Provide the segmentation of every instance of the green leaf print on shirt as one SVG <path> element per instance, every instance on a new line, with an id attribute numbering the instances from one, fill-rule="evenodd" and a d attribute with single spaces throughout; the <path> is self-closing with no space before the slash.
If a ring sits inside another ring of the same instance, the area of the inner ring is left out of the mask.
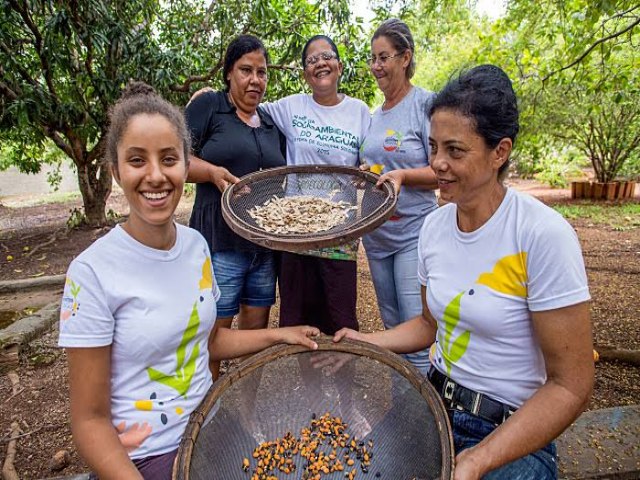
<path id="1" fill-rule="evenodd" d="M 465 292 L 464 290 L 454 298 L 447 306 L 444 311 L 443 322 L 444 320 L 444 334 L 439 331 L 442 355 L 446 365 L 448 375 L 450 375 L 452 364 L 458 361 L 465 353 L 470 340 L 471 332 L 467 330 L 452 340 L 454 330 L 460 320 L 460 301 Z"/>
<path id="2" fill-rule="evenodd" d="M 189 322 L 183 334 L 182 340 L 176 351 L 177 364 L 175 373 L 171 375 L 166 374 L 157 370 L 152 367 L 148 367 L 147 370 L 150 380 L 161 383 L 176 390 L 181 396 L 185 396 L 189 389 L 191 381 L 195 373 L 196 361 L 199 354 L 200 345 L 195 342 L 189 359 L 185 362 L 187 345 L 196 337 L 200 323 L 199 314 L 197 308 L 197 303 L 195 301 Z"/>

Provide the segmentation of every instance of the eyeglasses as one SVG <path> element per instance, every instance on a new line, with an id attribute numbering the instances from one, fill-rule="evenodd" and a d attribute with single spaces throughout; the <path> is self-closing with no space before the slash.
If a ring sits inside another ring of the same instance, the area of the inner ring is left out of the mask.
<path id="1" fill-rule="evenodd" d="M 379 56 L 373 55 L 369 58 L 369 62 L 372 66 L 378 63 L 383 66 L 385 65 L 388 60 L 402 55 L 402 53 L 395 53 L 397 54 L 389 55 L 385 55 L 383 54 Z"/>
<path id="2" fill-rule="evenodd" d="M 337 54 L 332 51 L 325 51 L 315 55 L 311 55 L 306 58 L 304 66 L 305 68 L 309 65 L 314 65 L 321 59 L 325 61 L 329 61 L 337 58 Z"/>

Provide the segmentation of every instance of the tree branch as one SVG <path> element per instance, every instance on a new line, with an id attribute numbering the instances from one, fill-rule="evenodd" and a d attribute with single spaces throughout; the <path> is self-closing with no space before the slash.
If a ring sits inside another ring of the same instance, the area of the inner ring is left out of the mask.
<path id="1" fill-rule="evenodd" d="M 56 105 L 59 103 L 54 85 L 53 86 L 52 72 L 47 59 L 43 52 L 43 39 L 41 34 L 31 18 L 28 11 L 21 8 L 15 1 L 10 0 L 10 3 L 15 10 L 18 11 L 22 18 L 34 37 L 34 46 L 42 67 L 42 69 L 47 86 L 51 95 L 54 100 Z"/>
<path id="2" fill-rule="evenodd" d="M 563 71 L 571 68 L 578 64 L 592 52 L 597 46 L 606 42 L 612 39 L 620 36 L 629 31 L 639 24 L 640 24 L 640 16 L 635 21 L 622 30 L 614 33 L 606 37 L 601 38 L 595 42 L 584 52 L 575 60 L 568 65 L 565 66 L 548 74 L 542 79 L 542 83 L 546 82 L 549 78 Z"/>
<path id="3" fill-rule="evenodd" d="M 0 92 L 2 96 L 7 98 L 11 101 L 15 100 L 19 97 L 18 93 L 14 92 L 8 85 L 1 81 L 0 82 Z"/>
<path id="4" fill-rule="evenodd" d="M 220 58 L 214 67 L 211 68 L 206 74 L 202 75 L 197 75 L 188 77 L 182 84 L 174 84 L 170 86 L 170 90 L 177 92 L 189 92 L 191 83 L 210 81 L 222 67 L 222 58 Z"/>

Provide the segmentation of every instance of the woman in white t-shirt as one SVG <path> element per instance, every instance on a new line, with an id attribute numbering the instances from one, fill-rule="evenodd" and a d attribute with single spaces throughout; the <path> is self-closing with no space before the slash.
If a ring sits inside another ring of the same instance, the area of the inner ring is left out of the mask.
<path id="1" fill-rule="evenodd" d="M 266 110 L 287 139 L 287 165 L 307 165 L 311 164 L 353 166 L 359 166 L 359 151 L 370 121 L 369 109 L 364 102 L 339 92 L 339 82 L 343 68 L 338 49 L 332 39 L 324 35 L 316 35 L 308 40 L 302 50 L 302 63 L 305 79 L 311 90 L 311 94 L 301 93 L 288 96 L 272 103 L 262 104 L 260 108 Z M 280 326 L 298 325 L 303 322 L 316 326 L 330 336 L 343 327 L 358 329 L 356 314 L 357 286 L 357 252 L 359 241 L 337 247 L 314 250 L 299 254 L 282 252 L 278 282 L 280 295 Z M 325 190 L 340 190 L 339 185 Z M 313 185 L 308 193 L 313 195 Z"/>
<path id="2" fill-rule="evenodd" d="M 151 87 L 141 83 L 132 83 L 110 113 L 110 125 L 106 140 L 106 156 L 129 204 L 130 212 L 126 220 L 79 255 L 69 266 L 61 308 L 59 345 L 67 349 L 70 385 L 72 432 L 80 454 L 100 479 L 169 479 L 174 458 L 190 414 L 198 405 L 212 384 L 208 361 L 245 355 L 277 343 L 295 343 L 317 348 L 309 337 L 320 333 L 313 327 L 242 331 L 222 328 L 211 334 L 216 315 L 216 301 L 219 296 L 206 241 L 198 232 L 174 222 L 173 215 L 181 196 L 187 171 L 190 142 L 182 113 L 155 93 Z"/>
<path id="3" fill-rule="evenodd" d="M 335 336 L 336 341 L 346 337 L 369 341 L 399 353 L 414 352 L 431 345 L 429 379 L 443 399 L 452 423 L 456 454 L 454 479 L 557 479 L 556 451 L 553 441 L 587 406 L 593 383 L 594 369 L 587 279 L 578 239 L 572 227 L 556 212 L 535 199 L 506 187 L 502 182 L 507 170 L 511 151 L 519 129 L 517 102 L 509 77 L 498 67 L 483 64 L 450 81 L 434 100 L 429 114 L 431 118 L 431 165 L 436 175 L 441 197 L 449 203 L 428 216 L 421 230 L 418 249 L 418 278 L 422 286 L 423 314 L 390 330 L 365 335 L 344 329 Z"/>

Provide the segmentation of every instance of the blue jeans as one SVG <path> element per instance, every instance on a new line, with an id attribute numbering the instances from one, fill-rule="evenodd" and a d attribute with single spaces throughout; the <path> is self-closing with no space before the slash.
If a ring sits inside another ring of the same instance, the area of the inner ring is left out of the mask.
<path id="1" fill-rule="evenodd" d="M 232 317 L 239 313 L 240 304 L 255 307 L 269 307 L 275 303 L 276 270 L 276 263 L 273 252 L 248 253 L 230 250 L 212 252 L 212 262 L 215 278 L 221 292 L 221 296 L 217 303 L 217 316 L 221 318 Z"/>
<path id="2" fill-rule="evenodd" d="M 554 442 L 539 450 L 490 472 L 484 476 L 483 480 L 556 480 L 558 475 L 557 469 L 556 446 Z M 452 426 L 454 439 L 454 446 L 456 454 L 477 444 L 488 435 L 497 427 L 492 423 L 471 414 L 460 411 L 448 411 Z"/>
<path id="3" fill-rule="evenodd" d="M 379 308 L 385 328 L 390 329 L 422 313 L 421 288 L 417 277 L 418 261 L 417 247 L 402 251 L 381 259 L 368 258 L 369 267 L 377 298 Z M 426 376 L 430 365 L 428 349 L 415 353 L 402 355 Z"/>

